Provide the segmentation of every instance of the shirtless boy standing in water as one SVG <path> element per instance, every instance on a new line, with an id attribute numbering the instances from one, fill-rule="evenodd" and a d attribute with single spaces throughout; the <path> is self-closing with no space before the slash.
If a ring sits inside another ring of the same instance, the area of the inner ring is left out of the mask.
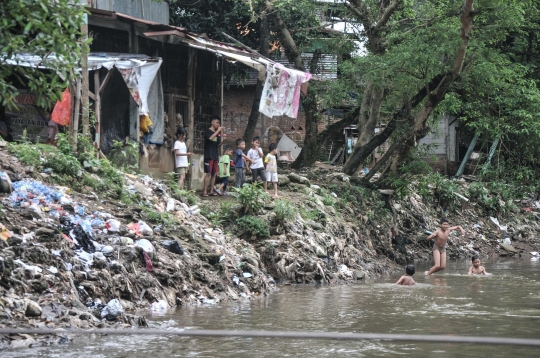
<path id="1" fill-rule="evenodd" d="M 448 239 L 448 237 L 451 231 L 459 229 L 462 235 L 466 234 L 464 230 L 460 225 L 451 227 L 449 225 L 448 219 L 442 218 L 440 221 L 440 228 L 427 237 L 427 240 L 432 240 L 430 239 L 435 238 L 433 248 L 434 266 L 428 271 L 426 271 L 426 275 L 430 275 L 435 272 L 443 270 L 446 266 L 446 246 Z"/>

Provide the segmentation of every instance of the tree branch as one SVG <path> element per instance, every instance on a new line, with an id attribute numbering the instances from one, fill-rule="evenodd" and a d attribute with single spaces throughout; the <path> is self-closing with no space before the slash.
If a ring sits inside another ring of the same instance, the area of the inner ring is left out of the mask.
<path id="1" fill-rule="evenodd" d="M 402 1 L 403 0 L 396 0 L 393 2 L 385 9 L 380 18 L 377 22 L 373 27 L 375 31 L 377 31 L 385 25 L 388 21 L 390 17 L 395 11 Z"/>

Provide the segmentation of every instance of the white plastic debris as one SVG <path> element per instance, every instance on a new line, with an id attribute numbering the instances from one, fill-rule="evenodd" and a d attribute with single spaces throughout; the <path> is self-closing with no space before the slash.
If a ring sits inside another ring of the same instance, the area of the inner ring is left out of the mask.
<path id="1" fill-rule="evenodd" d="M 141 247 L 144 251 L 148 253 L 152 253 L 154 252 L 154 248 L 152 244 L 146 239 L 139 239 L 141 240 L 136 241 L 135 246 Z"/>
<path id="2" fill-rule="evenodd" d="M 124 311 L 120 302 L 118 299 L 114 299 L 110 301 L 109 301 L 107 305 L 102 309 L 101 313 L 101 317 L 103 317 L 111 320 L 115 319 L 118 315 L 122 314 Z"/>
<path id="3" fill-rule="evenodd" d="M 120 221 L 119 221 L 115 219 L 110 219 L 106 221 L 106 226 L 109 232 L 119 232 L 120 230 L 121 225 Z"/>
<path id="4" fill-rule="evenodd" d="M 138 222 L 139 226 L 139 232 L 144 235 L 153 235 L 153 231 L 151 227 L 143 221 L 142 220 Z"/>
<path id="5" fill-rule="evenodd" d="M 505 238 L 503 242 L 504 244 L 511 245 L 511 241 L 510 238 Z"/>
<path id="6" fill-rule="evenodd" d="M 156 302 L 155 302 L 150 305 L 150 309 L 153 311 L 160 311 L 168 309 L 168 305 L 166 301 L 164 300 L 160 300 Z"/>
<path id="7" fill-rule="evenodd" d="M 169 198 L 167 202 L 166 209 L 167 212 L 174 211 L 175 207 L 175 200 L 173 198 Z"/>
<path id="8" fill-rule="evenodd" d="M 490 219 L 498 228 L 499 226 L 499 229 L 503 231 L 507 231 L 507 226 L 501 226 L 497 218 L 490 217 Z"/>
<path id="9" fill-rule="evenodd" d="M 16 263 L 21 266 L 26 270 L 30 270 L 35 272 L 40 273 L 42 272 L 42 269 L 36 266 L 30 265 L 28 265 L 24 263 L 20 260 L 17 259 L 12 262 Z"/>
<path id="10" fill-rule="evenodd" d="M 531 255 L 536 257 L 540 256 L 540 254 L 538 252 L 532 251 L 534 252 L 530 252 Z"/>
<path id="11" fill-rule="evenodd" d="M 252 274 L 247 272 L 243 272 L 243 277 L 248 278 L 252 277 Z"/>

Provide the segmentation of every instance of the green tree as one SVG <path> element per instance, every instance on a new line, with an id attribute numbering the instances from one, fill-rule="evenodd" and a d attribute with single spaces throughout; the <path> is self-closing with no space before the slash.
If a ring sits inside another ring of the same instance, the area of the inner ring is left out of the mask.
<path id="1" fill-rule="evenodd" d="M 88 45 L 79 41 L 81 35 L 80 30 L 84 21 L 85 11 L 82 6 L 72 5 L 70 0 L 5 0 L 0 2 L 0 52 L 0 104 L 9 107 L 14 105 L 14 100 L 18 93 L 17 87 L 23 86 L 38 94 L 38 106 L 48 107 L 56 100 L 61 99 L 61 92 L 67 85 L 68 80 L 73 77 L 73 69 L 78 65 L 82 46 Z M 18 54 L 30 54 L 40 57 L 42 66 L 46 66 L 51 70 L 45 71 L 30 67 L 8 65 L 6 61 Z"/>

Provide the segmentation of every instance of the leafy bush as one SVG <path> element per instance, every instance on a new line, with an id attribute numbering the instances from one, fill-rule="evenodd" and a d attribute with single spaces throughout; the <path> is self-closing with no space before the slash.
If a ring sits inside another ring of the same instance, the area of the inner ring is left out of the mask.
<path id="1" fill-rule="evenodd" d="M 270 236 L 269 228 L 267 223 L 261 219 L 251 215 L 247 215 L 242 217 L 236 222 L 237 226 L 237 230 L 246 232 L 251 235 L 254 235 L 258 237 L 266 237 Z"/>
<path id="2" fill-rule="evenodd" d="M 276 215 L 277 220 L 282 222 L 287 220 L 288 219 L 294 219 L 296 212 L 295 208 L 293 206 L 290 201 L 283 199 L 279 200 L 277 200 L 274 209 L 274 211 Z"/>
<path id="3" fill-rule="evenodd" d="M 447 179 L 438 173 L 436 173 L 432 175 L 431 174 L 430 178 L 434 187 L 434 194 L 440 205 L 444 208 L 451 210 L 456 208 L 459 199 L 455 194 L 459 192 L 460 188 L 459 184 L 457 183 L 455 179 Z"/>
<path id="4" fill-rule="evenodd" d="M 123 141 L 119 141 L 113 140 L 113 147 L 110 153 L 110 159 L 113 164 L 122 169 L 128 171 L 138 171 L 138 166 L 137 168 L 139 154 L 138 151 L 138 144 L 134 142 L 130 142 L 126 143 Z"/>
<path id="5" fill-rule="evenodd" d="M 245 214 L 255 214 L 261 211 L 265 203 L 269 198 L 268 194 L 263 191 L 260 185 L 256 183 L 251 185 L 246 183 L 242 188 L 232 188 L 234 192 L 231 194 L 236 198 L 238 202 L 242 207 Z"/>
<path id="6" fill-rule="evenodd" d="M 35 167 L 39 166 L 41 161 L 41 153 L 37 146 L 35 145 L 23 143 L 19 144 L 15 143 L 8 143 L 8 149 L 9 153 L 17 157 L 23 164 Z"/>

